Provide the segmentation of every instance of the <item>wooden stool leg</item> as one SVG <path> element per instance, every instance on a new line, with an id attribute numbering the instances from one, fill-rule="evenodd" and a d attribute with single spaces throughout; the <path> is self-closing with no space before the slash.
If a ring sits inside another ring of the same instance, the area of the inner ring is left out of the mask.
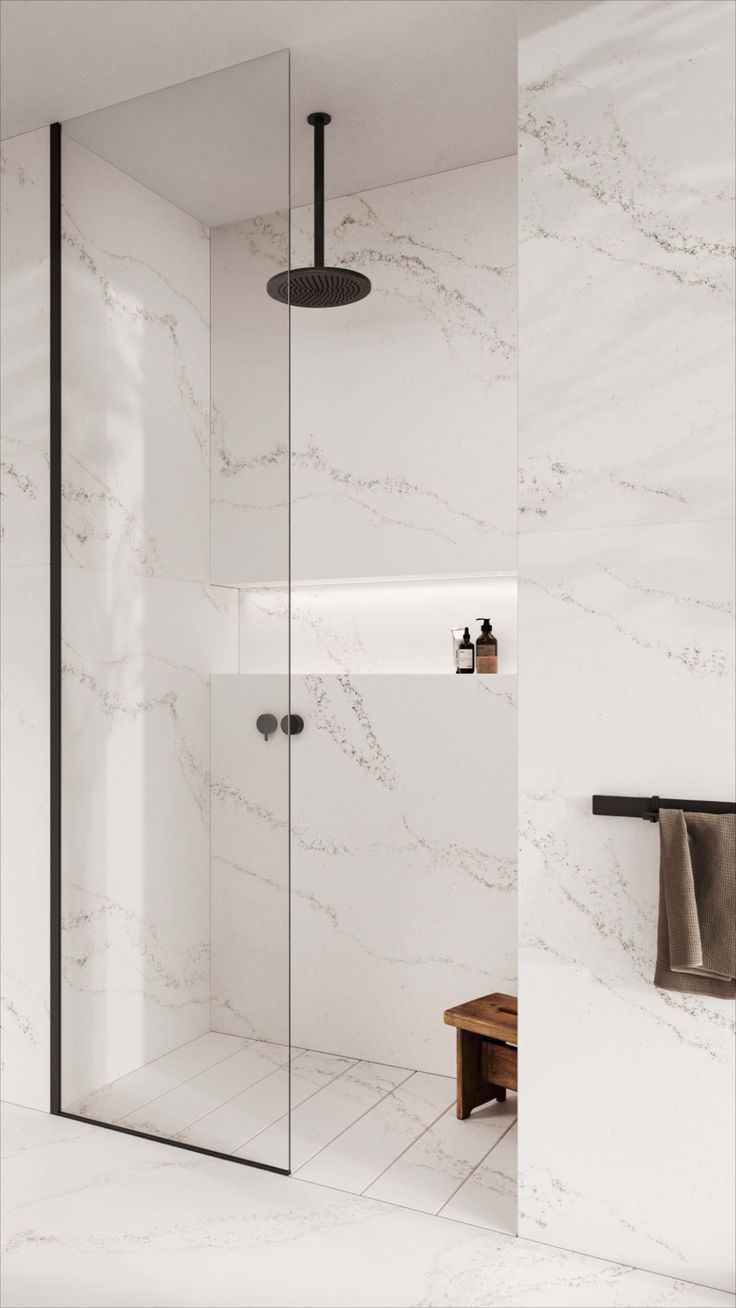
<path id="1" fill-rule="evenodd" d="M 467 1119 L 474 1108 L 495 1099 L 503 1103 L 506 1099 L 506 1088 L 487 1080 L 483 1068 L 483 1054 L 484 1038 L 474 1033 L 457 1028 L 457 1117 L 462 1120 Z"/>
<path id="2" fill-rule="evenodd" d="M 468 1118 L 475 1104 L 474 1092 L 480 1073 L 480 1037 L 470 1032 L 458 1029 L 457 1034 L 457 1117 L 462 1120 Z"/>

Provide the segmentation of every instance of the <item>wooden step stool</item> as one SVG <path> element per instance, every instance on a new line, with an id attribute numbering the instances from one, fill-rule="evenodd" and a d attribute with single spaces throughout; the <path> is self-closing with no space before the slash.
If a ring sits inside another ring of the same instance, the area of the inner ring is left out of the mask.
<path id="1" fill-rule="evenodd" d="M 446 1010 L 444 1014 L 445 1023 L 457 1028 L 457 1118 L 466 1119 L 474 1108 L 492 1100 L 505 1101 L 507 1089 L 517 1090 L 517 997 L 500 993 L 494 993 Z"/>

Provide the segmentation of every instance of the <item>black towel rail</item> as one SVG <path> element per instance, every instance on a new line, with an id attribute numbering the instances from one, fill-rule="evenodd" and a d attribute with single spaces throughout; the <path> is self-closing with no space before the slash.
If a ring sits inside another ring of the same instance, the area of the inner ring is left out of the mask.
<path id="1" fill-rule="evenodd" d="M 736 813 L 736 803 L 720 801 L 685 800 L 653 796 L 645 798 L 623 796 L 593 795 L 592 800 L 592 811 L 594 815 L 638 817 L 656 823 L 661 808 L 703 813 Z"/>

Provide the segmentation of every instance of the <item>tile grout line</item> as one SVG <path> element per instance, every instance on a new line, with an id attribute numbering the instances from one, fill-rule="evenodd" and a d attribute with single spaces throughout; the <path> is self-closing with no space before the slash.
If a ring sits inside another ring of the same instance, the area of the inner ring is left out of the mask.
<path id="1" fill-rule="evenodd" d="M 473 1308 L 477 1303 L 479 1297 L 490 1283 L 492 1278 L 498 1271 L 501 1265 L 510 1254 L 514 1247 L 515 1243 L 519 1237 L 517 1236 L 508 1236 L 508 1244 L 499 1250 L 498 1256 L 494 1261 L 492 1266 L 487 1273 L 482 1279 L 477 1289 L 468 1304 L 468 1308 Z"/>
<path id="2" fill-rule="evenodd" d="M 356 1198 L 366 1197 L 370 1203 L 397 1209 L 424 1217 L 435 1218 L 437 1214 L 421 1209 L 413 1208 L 406 1204 L 393 1200 L 359 1194 L 353 1191 L 343 1189 L 333 1184 L 303 1177 L 296 1172 L 290 1175 L 287 1179 L 297 1181 L 302 1184 L 310 1186 L 314 1185 L 341 1196 L 350 1195 Z M 476 1231 L 494 1235 L 510 1243 L 522 1237 L 501 1230 L 464 1219 L 456 1219 L 443 1217 L 442 1221 L 450 1222 L 456 1226 L 463 1226 Z M 558 1246 L 546 1246 L 554 1249 Z"/>
<path id="3" fill-rule="evenodd" d="M 159 1094 L 146 1101 L 137 1108 L 125 1114 L 120 1118 L 114 1120 L 119 1123 L 124 1121 L 126 1117 L 139 1112 L 155 1103 L 167 1094 L 180 1089 L 194 1080 L 235 1057 L 246 1049 L 260 1043 L 270 1043 L 262 1042 L 255 1038 L 245 1038 L 247 1043 L 240 1049 L 229 1054 L 204 1068 L 200 1071 L 170 1087 Z M 271 1072 L 266 1073 L 250 1084 L 256 1084 L 274 1072 L 280 1070 L 279 1066 L 272 1068 Z M 300 1051 L 298 1058 L 305 1051 Z M 250 1085 L 243 1088 L 250 1089 Z M 181 1130 L 187 1129 L 183 1126 Z"/>
<path id="4" fill-rule="evenodd" d="M 305 1103 L 315 1097 L 315 1095 L 320 1093 L 328 1088 L 354 1067 L 364 1062 L 368 1062 L 371 1060 L 362 1060 L 358 1059 L 353 1063 L 351 1068 L 348 1068 L 321 1087 L 311 1095 L 307 1096 L 293 1111 L 297 1111 L 300 1106 L 301 1108 L 301 1103 Z M 396 1089 L 412 1076 L 416 1073 L 409 1071 L 403 1081 L 398 1083 L 396 1087 L 391 1090 L 374 1104 L 358 1117 L 351 1123 L 348 1125 L 352 1126 L 385 1099 Z M 312 1154 L 302 1163 L 300 1163 L 299 1168 L 289 1174 L 294 1177 L 300 1169 L 308 1162 L 325 1148 L 329 1147 L 340 1135 L 344 1134 L 345 1130 L 350 1129 L 347 1126 L 346 1128 L 326 1144 L 322 1146 Z M 263 1134 L 263 1131 L 270 1129 L 267 1127 L 257 1133 L 257 1135 Z M 250 1140 L 257 1138 L 255 1136 L 248 1138 L 250 1139 L 244 1143 L 250 1143 Z M 393 1066 L 389 1064 L 384 1064 L 381 1066 Z M 268 1125 L 273 1125 L 276 1123 L 272 1123 Z"/>
<path id="5" fill-rule="evenodd" d="M 175 1140 L 184 1132 L 235 1099 L 240 1095 L 260 1084 L 264 1081 L 284 1070 L 289 1066 L 299 1061 L 307 1051 L 301 1049 L 294 1058 L 287 1058 L 285 1063 L 271 1068 L 271 1070 L 244 1086 L 226 1099 L 221 1100 L 216 1107 L 202 1114 L 180 1128 L 171 1138 Z"/>
<path id="6" fill-rule="evenodd" d="M 417 1071 L 409 1071 L 406 1077 L 397 1084 L 344 1128 L 335 1136 L 311 1154 L 299 1166 L 291 1175 L 297 1177 L 299 1171 L 326 1149 L 330 1147 L 344 1134 L 388 1099 L 400 1088 L 404 1085 L 415 1075 Z M 382 1066 L 394 1066 L 390 1064 L 378 1064 Z"/>
<path id="7" fill-rule="evenodd" d="M 454 1100 L 454 1094 L 453 1098 L 448 1106 L 439 1112 L 437 1116 L 393 1159 L 360 1193 L 362 1197 L 374 1185 L 411 1149 L 451 1110 Z"/>
<path id="8" fill-rule="evenodd" d="M 356 1066 L 361 1060 L 356 1059 L 346 1068 L 332 1077 L 322 1085 L 317 1087 L 294 1107 L 290 1108 L 265 1126 L 261 1128 L 229 1152 L 234 1154 L 286 1118 L 291 1118 L 291 1114 L 303 1104 L 307 1102 L 339 1080 Z M 334 1055 L 321 1055 L 332 1057 L 341 1057 Z M 304 1053 L 317 1051 L 305 1050 Z M 294 1059 L 291 1064 L 298 1061 Z"/>
<path id="9" fill-rule="evenodd" d="M 519 1118 L 515 1117 L 509 1125 L 488 1151 L 471 1170 L 437 1211 L 435 1215 L 441 1216 L 445 1208 L 481 1166 L 499 1146 L 517 1124 Z"/>
<path id="10" fill-rule="evenodd" d="M 146 1106 L 170 1091 L 177 1088 L 221 1063 L 226 1061 L 250 1045 L 257 1042 L 256 1038 L 246 1037 L 227 1037 L 234 1039 L 243 1041 L 241 1048 L 223 1056 L 205 1067 L 164 1090 L 158 1095 L 154 1096 L 150 1099 L 143 1102 L 139 1107 Z M 142 1064 L 137 1068 L 132 1069 L 130 1073 L 125 1073 L 121 1076 L 108 1083 L 98 1091 L 94 1091 L 93 1094 L 101 1093 L 103 1090 L 107 1090 L 116 1085 L 127 1077 L 141 1071 L 148 1071 L 155 1066 L 156 1063 L 170 1056 L 170 1054 L 175 1053 L 197 1043 L 202 1040 L 204 1035 L 211 1034 L 223 1034 L 221 1033 L 206 1032 L 199 1036 L 195 1037 L 173 1050 L 148 1064 Z M 74 1104 L 79 1100 L 73 1102 L 71 1106 L 64 1108 L 63 1112 L 75 1112 Z M 120 1120 L 118 1117 L 112 1120 L 116 1122 Z M 85 1116 L 81 1112 L 79 1116 Z M 131 1109 L 130 1112 L 138 1110 Z"/>

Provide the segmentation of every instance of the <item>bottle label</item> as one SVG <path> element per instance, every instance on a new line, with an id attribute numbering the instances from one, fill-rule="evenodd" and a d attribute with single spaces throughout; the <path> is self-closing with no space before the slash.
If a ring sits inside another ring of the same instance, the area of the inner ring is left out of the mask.
<path id="1" fill-rule="evenodd" d="M 473 658 L 474 652 L 472 648 L 459 647 L 458 652 L 458 666 L 462 669 L 473 669 Z"/>
<path id="2" fill-rule="evenodd" d="M 479 652 L 477 658 L 477 671 L 479 674 L 483 673 L 488 674 L 498 672 L 498 659 L 497 655 L 482 654 Z"/>

